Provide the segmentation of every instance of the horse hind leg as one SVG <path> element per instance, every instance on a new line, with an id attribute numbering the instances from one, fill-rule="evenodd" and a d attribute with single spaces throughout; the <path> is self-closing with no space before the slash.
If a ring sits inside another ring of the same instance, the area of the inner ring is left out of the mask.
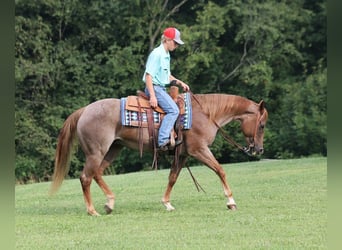
<path id="1" fill-rule="evenodd" d="M 101 188 L 107 199 L 107 201 L 104 207 L 105 210 L 107 214 L 110 214 L 112 211 L 114 207 L 115 200 L 115 196 L 113 192 L 111 191 L 109 187 L 105 182 L 102 176 L 104 169 L 108 167 L 110 164 L 110 162 L 108 162 L 105 160 L 103 160 L 100 166 L 99 172 L 95 174 L 94 178 L 99 187 Z"/>
<path id="2" fill-rule="evenodd" d="M 107 202 L 105 205 L 105 209 L 107 214 L 111 213 L 114 207 L 115 200 L 115 196 L 103 179 L 102 175 L 105 169 L 111 164 L 115 157 L 120 151 L 122 148 L 122 146 L 113 144 L 112 145 L 105 156 L 104 158 L 101 154 L 95 155 L 88 155 L 86 158 L 86 162 L 84 168 L 80 177 L 80 181 L 82 186 L 83 194 L 88 214 L 94 216 L 99 216 L 100 214 L 96 211 L 91 198 L 90 186 L 93 178 L 99 186 L 106 196 Z"/>
<path id="3" fill-rule="evenodd" d="M 85 165 L 81 175 L 80 178 L 84 199 L 86 205 L 87 213 L 90 215 L 95 216 L 99 216 L 100 214 L 96 211 L 92 201 L 91 195 L 90 188 L 95 172 L 94 170 L 100 165 L 100 160 L 96 159 L 98 158 L 94 156 L 87 156 Z"/>
<path id="4" fill-rule="evenodd" d="M 109 187 L 105 182 L 102 176 L 105 169 L 110 165 L 121 150 L 123 146 L 114 143 L 112 145 L 102 161 L 100 166 L 98 170 L 95 174 L 94 178 L 96 182 L 102 190 L 105 195 L 107 199 L 107 201 L 105 204 L 104 208 L 107 214 L 110 214 L 113 210 L 115 202 L 115 196 L 114 194 Z"/>

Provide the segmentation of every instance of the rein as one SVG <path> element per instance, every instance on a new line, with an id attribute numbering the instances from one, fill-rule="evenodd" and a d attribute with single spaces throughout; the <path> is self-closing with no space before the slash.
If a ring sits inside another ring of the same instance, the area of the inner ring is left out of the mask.
<path id="1" fill-rule="evenodd" d="M 232 145 L 236 147 L 240 150 L 247 154 L 248 156 L 252 156 L 250 153 L 251 148 L 250 144 L 247 148 L 246 146 L 244 147 L 239 144 L 232 139 L 225 130 L 220 127 L 214 119 L 213 122 L 218 129 L 218 130 L 223 138 Z M 203 108 L 201 104 L 195 95 L 190 91 L 189 91 L 194 100 L 198 103 L 201 109 L 203 110 Z"/>

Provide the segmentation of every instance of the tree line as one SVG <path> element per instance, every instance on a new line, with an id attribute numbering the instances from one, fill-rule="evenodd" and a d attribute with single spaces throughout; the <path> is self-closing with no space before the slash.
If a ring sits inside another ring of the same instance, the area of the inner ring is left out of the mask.
<path id="1" fill-rule="evenodd" d="M 175 26 L 180 30 L 185 44 L 172 53 L 171 69 L 174 75 L 189 84 L 193 93 L 224 93 L 244 96 L 257 102 L 263 99 L 269 112 L 269 121 L 266 128 L 264 143 L 265 152 L 263 157 L 277 159 L 327 154 L 327 109 L 326 0 L 277 0 L 272 1 L 258 0 L 215 0 L 211 1 L 169 0 L 130 0 L 126 1 L 112 0 L 66 0 L 15 0 L 15 145 L 16 159 L 15 174 L 17 183 L 50 180 L 53 170 L 55 148 L 59 131 L 66 117 L 77 109 L 99 99 L 112 97 L 119 98 L 134 94 L 136 90 L 144 88 L 142 77 L 146 60 L 150 51 L 160 43 L 160 37 L 164 27 Z M 139 153 L 125 148 L 106 174 L 116 174 L 147 169 L 151 166 L 151 155 L 145 154 L 140 160 Z M 221 163 L 255 160 L 237 151 L 218 135 L 211 149 Z M 79 149 L 72 159 L 69 177 L 73 178 L 78 176 L 83 167 L 84 157 Z M 232 123 L 225 128 L 233 138 L 242 139 L 238 124 Z M 167 155 L 159 161 L 162 168 L 169 167 Z M 187 164 L 196 164 L 193 159 Z"/>

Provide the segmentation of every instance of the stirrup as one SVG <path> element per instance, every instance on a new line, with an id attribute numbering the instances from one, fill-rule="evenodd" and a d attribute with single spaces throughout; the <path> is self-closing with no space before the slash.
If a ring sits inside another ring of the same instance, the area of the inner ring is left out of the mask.
<path id="1" fill-rule="evenodd" d="M 160 151 L 165 151 L 163 152 L 167 151 L 172 150 L 176 147 L 183 143 L 183 140 L 177 140 L 175 141 L 173 147 L 170 143 L 170 140 L 166 142 L 162 145 L 157 148 Z"/>
<path id="2" fill-rule="evenodd" d="M 176 147 L 183 143 L 183 140 L 181 139 L 177 140 L 175 142 L 175 147 Z"/>

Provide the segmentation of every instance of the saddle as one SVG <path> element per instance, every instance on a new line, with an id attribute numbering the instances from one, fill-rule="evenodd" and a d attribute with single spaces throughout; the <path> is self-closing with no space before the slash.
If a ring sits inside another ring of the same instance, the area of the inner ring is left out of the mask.
<path id="1" fill-rule="evenodd" d="M 160 122 L 166 113 L 161 107 L 157 106 L 156 108 L 152 108 L 150 105 L 149 101 L 149 97 L 143 92 L 139 90 L 137 92 L 137 96 L 128 96 L 126 102 L 125 109 L 128 110 L 138 112 L 146 113 L 151 110 L 152 110 L 158 113 L 161 117 Z M 184 100 L 180 94 L 179 96 L 178 91 L 171 90 L 174 88 L 172 87 L 171 86 L 170 93 L 170 94 L 173 99 L 177 104 L 179 108 L 180 112 L 180 116 L 181 115 L 185 114 L 185 107 Z M 140 125 L 143 127 L 148 127 L 147 121 L 143 119 L 143 123 Z M 159 123 L 155 124 L 156 128 L 159 128 Z"/>
<path id="2" fill-rule="evenodd" d="M 140 112 L 146 112 L 147 109 L 152 109 L 150 105 L 148 96 L 143 92 L 139 90 L 137 92 L 137 96 L 128 96 L 126 102 L 126 107 L 124 107 L 128 110 Z M 158 106 L 154 110 L 159 113 L 164 114 L 166 114 L 165 113 L 162 108 Z"/>
<path id="3" fill-rule="evenodd" d="M 155 129 L 159 128 L 160 124 L 166 113 L 161 107 L 152 108 L 150 105 L 148 96 L 142 91 L 138 90 L 136 96 L 128 96 L 126 100 L 125 109 L 127 110 L 136 112 L 138 117 L 131 125 L 139 127 L 139 131 L 138 135 L 140 156 L 142 156 L 143 148 L 143 128 L 148 128 L 149 138 L 151 144 L 153 148 L 155 154 L 153 166 L 154 164 L 156 167 L 156 159 L 157 137 Z M 178 87 L 172 85 L 169 93 L 172 98 L 177 104 L 179 108 L 180 112 L 180 116 L 185 114 L 185 102 L 183 98 L 178 91 Z M 175 145 L 176 138 L 181 139 L 181 128 L 180 119 L 178 118 L 175 125 L 176 131 L 173 129 L 170 136 L 170 143 L 172 149 Z"/>

